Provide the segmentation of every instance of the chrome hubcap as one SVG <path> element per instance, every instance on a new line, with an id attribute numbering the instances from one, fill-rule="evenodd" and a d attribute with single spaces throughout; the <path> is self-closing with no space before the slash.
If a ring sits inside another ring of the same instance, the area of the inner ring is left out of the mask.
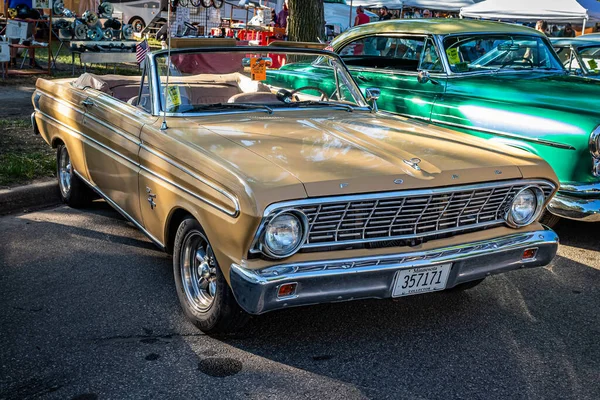
<path id="1" fill-rule="evenodd" d="M 216 293 L 216 264 L 213 252 L 207 240 L 201 232 L 197 231 L 193 231 L 188 234 L 184 240 L 180 257 L 180 268 L 182 283 L 186 297 L 191 308 L 200 312 L 204 312 L 211 308 L 214 301 Z"/>
<path id="2" fill-rule="evenodd" d="M 62 147 L 59 159 L 59 185 L 62 193 L 65 197 L 69 194 L 71 187 L 72 167 L 70 162 L 70 158 L 66 147 Z"/>

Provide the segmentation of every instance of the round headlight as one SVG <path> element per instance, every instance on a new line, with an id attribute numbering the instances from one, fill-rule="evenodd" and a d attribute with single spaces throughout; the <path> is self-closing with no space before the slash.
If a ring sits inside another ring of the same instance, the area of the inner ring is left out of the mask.
<path id="1" fill-rule="evenodd" d="M 307 232 L 307 220 L 305 214 L 295 210 L 293 211 L 282 211 L 272 218 L 265 226 L 262 240 L 263 248 L 263 252 L 267 255 L 274 258 L 285 258 L 294 254 L 300 247 L 304 243 Z"/>
<path id="2" fill-rule="evenodd" d="M 506 218 L 509 225 L 513 227 L 522 227 L 531 223 L 536 220 L 541 212 L 544 201 L 544 195 L 542 190 L 536 186 L 531 186 L 522 189 L 516 194 L 508 211 Z"/>

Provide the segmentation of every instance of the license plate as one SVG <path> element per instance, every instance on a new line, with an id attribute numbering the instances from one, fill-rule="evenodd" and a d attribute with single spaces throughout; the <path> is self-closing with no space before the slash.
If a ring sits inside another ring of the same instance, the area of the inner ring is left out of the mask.
<path id="1" fill-rule="evenodd" d="M 392 293 L 392 297 L 398 297 L 426 293 L 445 289 L 452 263 L 407 269 L 397 272 Z"/>

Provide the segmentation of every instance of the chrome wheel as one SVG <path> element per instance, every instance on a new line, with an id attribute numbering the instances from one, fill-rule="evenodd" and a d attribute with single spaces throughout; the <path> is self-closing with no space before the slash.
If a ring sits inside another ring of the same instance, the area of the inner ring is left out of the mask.
<path id="1" fill-rule="evenodd" d="M 210 309 L 215 300 L 216 292 L 216 261 L 210 245 L 204 235 L 200 231 L 193 230 L 187 234 L 183 242 L 179 263 L 182 284 L 189 306 L 197 312 L 205 312 Z"/>
<path id="2" fill-rule="evenodd" d="M 59 158 L 58 173 L 58 177 L 60 189 L 64 198 L 69 195 L 71 189 L 72 167 L 67 149 L 63 146 L 61 150 Z"/>

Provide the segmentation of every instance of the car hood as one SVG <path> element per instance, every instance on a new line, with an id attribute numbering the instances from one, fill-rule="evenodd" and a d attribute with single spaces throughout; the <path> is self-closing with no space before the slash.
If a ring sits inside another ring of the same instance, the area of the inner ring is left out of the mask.
<path id="1" fill-rule="evenodd" d="M 268 162 L 244 162 L 244 168 L 254 169 L 251 176 L 272 176 L 273 168 L 285 170 L 303 183 L 308 196 L 318 196 L 435 187 L 505 179 L 522 178 L 522 166 L 535 166 L 545 168 L 545 163 L 536 157 L 522 151 L 503 146 L 491 149 L 489 143 L 466 135 L 401 118 L 356 111 L 352 113 L 335 110 L 305 110 L 301 111 L 277 111 L 271 115 L 256 113 L 231 114 L 226 117 L 196 118 L 192 121 L 253 153 L 247 157 L 253 160 L 261 159 Z M 232 154 L 240 155 L 223 146 L 211 150 L 221 158 L 228 158 Z M 408 164 L 419 162 L 415 167 Z M 237 160 L 230 160 L 233 166 Z"/>

